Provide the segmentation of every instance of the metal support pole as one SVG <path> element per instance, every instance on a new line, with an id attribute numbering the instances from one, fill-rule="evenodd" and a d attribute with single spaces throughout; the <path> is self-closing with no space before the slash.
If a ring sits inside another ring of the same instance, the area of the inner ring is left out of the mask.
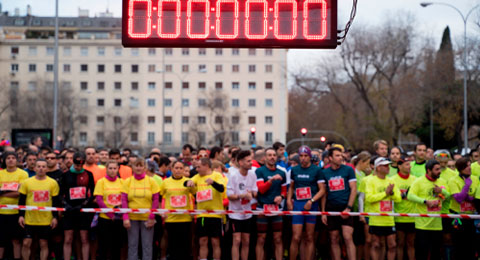
<path id="1" fill-rule="evenodd" d="M 58 40 L 59 28 L 58 7 L 58 0 L 56 0 L 55 3 L 55 25 L 54 58 L 54 90 L 53 88 L 54 93 L 53 110 L 53 134 L 52 138 L 53 142 L 53 148 L 55 149 L 56 144 L 57 132 L 57 121 L 58 99 Z"/>

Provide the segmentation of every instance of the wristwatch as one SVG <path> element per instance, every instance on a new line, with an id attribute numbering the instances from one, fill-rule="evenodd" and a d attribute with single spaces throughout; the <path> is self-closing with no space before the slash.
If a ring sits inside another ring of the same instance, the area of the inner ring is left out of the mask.
<path id="1" fill-rule="evenodd" d="M 349 205 L 348 204 L 346 208 L 351 209 L 349 210 L 353 210 L 353 207 Z"/>
<path id="2" fill-rule="evenodd" d="M 315 202 L 313 198 L 310 200 L 313 204 Z"/>

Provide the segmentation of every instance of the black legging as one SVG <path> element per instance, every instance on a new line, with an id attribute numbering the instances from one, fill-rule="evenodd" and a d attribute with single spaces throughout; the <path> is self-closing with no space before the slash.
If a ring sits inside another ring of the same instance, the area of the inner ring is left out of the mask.
<path id="1" fill-rule="evenodd" d="M 168 249 L 169 259 L 176 260 L 191 259 L 191 236 L 192 222 L 166 222 L 165 225 L 167 231 L 168 237 Z"/>
<path id="2" fill-rule="evenodd" d="M 123 220 L 114 220 L 99 218 L 98 223 L 98 246 L 99 260 L 112 259 L 120 259 L 121 248 L 126 245 L 126 231 L 123 225 Z"/>

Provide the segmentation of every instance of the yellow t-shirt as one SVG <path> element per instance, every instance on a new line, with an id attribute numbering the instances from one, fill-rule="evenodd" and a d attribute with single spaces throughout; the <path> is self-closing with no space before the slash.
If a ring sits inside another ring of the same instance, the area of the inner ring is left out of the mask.
<path id="1" fill-rule="evenodd" d="M 192 209 L 191 201 L 190 197 L 192 189 L 184 186 L 184 182 L 190 179 L 183 177 L 180 179 L 175 179 L 172 177 L 168 177 L 170 178 L 165 179 L 160 186 L 160 194 L 165 201 L 165 209 Z M 192 222 L 192 217 L 188 214 L 169 214 L 164 222 Z"/>
<path id="2" fill-rule="evenodd" d="M 452 178 L 448 181 L 448 185 L 450 193 L 452 197 L 451 200 L 450 209 L 460 214 L 473 214 L 476 210 L 473 201 L 471 202 L 465 200 L 461 203 L 458 203 L 453 196 L 453 195 L 461 192 L 465 184 L 464 179 L 458 175 Z M 473 197 L 476 193 L 477 189 L 479 186 L 479 177 L 471 176 L 472 183 L 469 188 L 468 195 Z"/>
<path id="3" fill-rule="evenodd" d="M 195 185 L 194 192 L 196 195 L 197 209 L 206 210 L 223 210 L 223 202 L 224 194 L 223 192 L 219 192 L 210 185 L 206 185 L 206 180 L 210 178 L 215 182 L 220 184 L 224 186 L 224 189 L 226 189 L 225 180 L 221 173 L 216 172 L 212 172 L 211 174 L 203 176 L 199 174 L 195 175 L 191 180 L 193 181 Z M 197 216 L 200 217 L 222 218 L 222 215 L 210 214 L 201 214 Z"/>
<path id="4" fill-rule="evenodd" d="M 139 180 L 136 179 L 134 175 L 123 182 L 122 193 L 128 194 L 128 204 L 129 208 L 136 209 L 150 209 L 152 206 L 152 195 L 159 192 L 159 187 L 155 180 L 149 176 L 145 176 L 143 179 Z M 141 214 L 137 214 L 129 213 L 129 218 L 132 220 L 139 220 L 144 221 L 148 220 L 150 213 Z"/>
<path id="5" fill-rule="evenodd" d="M 401 194 L 405 194 L 405 195 L 402 201 L 394 204 L 394 209 L 395 213 L 415 213 L 416 206 L 414 202 L 408 200 L 406 196 L 407 191 L 408 191 L 411 185 L 415 181 L 416 177 L 410 174 L 409 173 L 409 177 L 406 179 L 403 178 L 398 174 L 391 178 L 395 184 L 400 190 Z M 410 217 L 395 217 L 395 222 L 402 223 L 413 223 L 415 222 L 414 218 Z"/>
<path id="6" fill-rule="evenodd" d="M 480 177 L 480 165 L 477 160 L 476 162 L 472 163 L 471 166 L 471 174 L 474 176 Z"/>
<path id="7" fill-rule="evenodd" d="M 374 176 L 375 176 L 374 174 L 370 174 L 370 175 L 363 177 L 360 181 L 359 187 L 358 188 L 358 192 L 361 192 L 365 194 L 365 184 L 368 180 Z M 372 212 L 370 208 L 370 204 L 368 203 L 364 203 L 364 212 Z"/>
<path id="8" fill-rule="evenodd" d="M 121 207 L 121 194 L 124 181 L 120 178 L 117 177 L 115 181 L 111 181 L 106 178 L 101 178 L 96 184 L 94 192 L 94 196 L 103 196 L 103 200 L 106 206 L 110 208 Z M 101 213 L 99 217 L 106 219 L 110 219 L 105 213 Z"/>
<path id="9" fill-rule="evenodd" d="M 402 201 L 401 194 L 398 185 L 394 185 L 393 191 L 393 195 L 387 195 L 385 191 L 390 184 L 394 184 L 393 180 L 389 177 L 385 177 L 385 179 L 382 179 L 377 176 L 373 176 L 367 180 L 365 184 L 365 204 L 369 204 L 369 211 L 376 213 L 393 213 L 393 204 Z M 369 226 L 395 226 L 394 217 L 390 216 L 371 216 L 369 222 Z"/>
<path id="10" fill-rule="evenodd" d="M 52 197 L 59 196 L 59 186 L 57 182 L 53 179 L 47 176 L 45 179 L 39 180 L 34 176 L 23 181 L 19 191 L 21 194 L 26 195 L 26 206 L 52 207 Z M 38 226 L 46 226 L 50 225 L 52 220 L 53 216 L 51 211 L 25 211 L 25 224 L 29 225 Z"/>
<path id="11" fill-rule="evenodd" d="M 19 191 L 20 185 L 23 181 L 29 178 L 28 173 L 21 169 L 17 168 L 14 172 L 8 172 L 6 169 L 0 170 L 0 191 L 8 192 L 9 191 Z M 19 198 L 14 198 L 4 197 L 0 195 L 0 205 L 7 205 L 5 204 L 14 205 L 18 205 Z M 18 214 L 18 210 L 4 209 L 0 209 L 0 214 L 11 215 Z"/>

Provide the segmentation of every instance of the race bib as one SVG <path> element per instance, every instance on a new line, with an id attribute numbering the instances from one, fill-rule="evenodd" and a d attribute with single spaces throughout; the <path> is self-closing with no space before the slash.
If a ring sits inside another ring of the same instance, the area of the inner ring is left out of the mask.
<path id="1" fill-rule="evenodd" d="M 471 202 L 465 201 L 460 204 L 460 209 L 462 212 L 475 211 L 475 207 L 474 206 Z"/>
<path id="2" fill-rule="evenodd" d="M 330 179 L 328 182 L 329 190 L 332 191 L 336 191 L 345 190 L 345 183 L 343 178 L 336 178 L 334 179 Z"/>
<path id="3" fill-rule="evenodd" d="M 400 189 L 400 190 L 403 200 L 407 200 L 407 191 L 409 190 L 405 189 Z"/>
<path id="4" fill-rule="evenodd" d="M 48 202 L 50 199 L 49 191 L 45 190 L 41 190 L 39 191 L 33 191 L 33 201 L 37 203 L 46 202 Z"/>
<path id="5" fill-rule="evenodd" d="M 187 206 L 187 196 L 185 195 L 179 195 L 175 196 L 171 196 L 170 199 L 170 205 L 173 207 L 178 207 L 176 208 L 185 207 Z"/>
<path id="6" fill-rule="evenodd" d="M 392 212 L 393 208 L 393 205 L 392 201 L 380 201 L 380 212 Z"/>
<path id="7" fill-rule="evenodd" d="M 108 204 L 113 206 L 117 206 L 121 205 L 121 194 L 109 194 L 107 197 L 107 202 Z"/>
<path id="8" fill-rule="evenodd" d="M 207 189 L 207 190 L 198 191 L 196 194 L 196 198 L 197 202 L 201 202 L 208 201 L 212 200 L 212 191 L 211 189 Z"/>
<path id="9" fill-rule="evenodd" d="M 8 183 L 2 183 L 2 185 L 0 189 L 2 190 L 0 191 L 18 191 L 19 185 L 19 183 L 17 182 L 12 182 Z"/>
<path id="10" fill-rule="evenodd" d="M 441 210 L 441 201 L 439 200 L 435 200 L 437 201 L 437 205 L 432 207 L 429 207 L 427 204 L 427 211 L 430 212 L 440 212 Z"/>
<path id="11" fill-rule="evenodd" d="M 302 200 L 311 199 L 312 197 L 311 191 L 310 187 L 301 187 L 303 188 L 298 188 L 295 190 L 296 194 L 297 201 L 298 200 Z"/>
<path id="12" fill-rule="evenodd" d="M 80 199 L 85 199 L 86 197 L 86 187 L 74 187 L 69 189 L 70 198 L 71 200 Z"/>
<path id="13" fill-rule="evenodd" d="M 278 205 L 276 204 L 265 204 L 264 206 L 264 210 L 267 211 L 278 211 L 279 209 Z"/>

